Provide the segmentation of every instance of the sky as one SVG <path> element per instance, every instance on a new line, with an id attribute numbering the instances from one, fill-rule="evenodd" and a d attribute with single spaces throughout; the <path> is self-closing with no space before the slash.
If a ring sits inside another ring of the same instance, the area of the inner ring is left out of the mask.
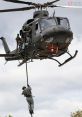
<path id="1" fill-rule="evenodd" d="M 82 57 L 82 9 L 76 9 L 60 8 L 56 8 L 54 9 L 48 9 L 50 16 L 52 16 L 55 9 L 56 15 L 57 16 L 68 17 L 68 18 L 70 22 L 71 30 L 73 31 L 74 37 L 74 38 L 70 46 L 69 45 L 69 50 L 71 54 L 74 54 L 75 50 L 78 50 L 78 54 L 75 59 L 74 59 L 68 63 L 61 67 L 58 67 L 58 65 L 56 62 L 49 60 L 34 60 L 34 62 L 28 64 L 29 84 L 31 85 L 34 98 L 35 109 L 33 117 L 46 117 L 54 116 L 61 117 L 70 117 L 72 111 L 73 112 L 74 112 L 79 109 L 82 109 Z M 20 63 L 18 61 L 8 62 L 6 65 L 5 62 L 6 62 L 4 58 L 0 58 L 0 116 L 4 117 L 9 114 L 13 115 L 15 117 L 30 117 L 29 113 L 28 112 L 28 106 L 26 100 L 24 99 L 26 98 L 21 95 L 22 91 L 22 86 L 26 86 L 26 81 L 25 64 L 20 67 L 16 66 Z M 24 22 L 28 20 L 28 18 L 32 18 L 32 13 L 33 15 L 34 10 L 30 10 L 30 11 L 19 12 L 11 13 L 6 13 L 0 14 L 0 37 L 3 36 L 5 37 L 10 48 L 12 50 L 16 48 L 16 43 L 15 39 L 17 34 L 21 28 L 24 23 Z M 18 7 L 25 6 L 27 5 L 21 5 L 3 2 L 2 0 L 0 2 L 0 9 Z M 62 0 L 56 4 L 67 5 L 70 1 L 72 5 L 82 5 L 82 1 L 78 0 L 78 2 L 75 0 Z M 61 62 L 65 60 L 68 56 L 66 54 L 58 58 Z M 0 53 L 4 53 L 4 49 L 3 48 L 1 40 L 0 42 Z M 34 2 L 42 2 L 39 0 L 31 0 Z M 41 1 L 46 3 L 46 0 Z"/>

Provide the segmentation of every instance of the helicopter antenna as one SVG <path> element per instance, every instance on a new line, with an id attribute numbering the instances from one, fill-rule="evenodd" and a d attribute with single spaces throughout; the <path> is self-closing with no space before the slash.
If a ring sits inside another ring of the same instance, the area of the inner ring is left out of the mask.
<path id="1" fill-rule="evenodd" d="M 55 15 L 55 11 L 54 9 L 53 16 L 54 18 Z"/>

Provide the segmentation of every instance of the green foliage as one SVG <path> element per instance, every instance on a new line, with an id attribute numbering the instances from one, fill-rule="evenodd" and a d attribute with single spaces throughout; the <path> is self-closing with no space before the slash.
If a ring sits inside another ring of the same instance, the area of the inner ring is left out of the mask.
<path id="1" fill-rule="evenodd" d="M 8 117 L 14 117 L 10 115 L 9 115 Z"/>
<path id="2" fill-rule="evenodd" d="M 80 111 L 77 111 L 71 114 L 71 117 L 82 117 L 82 111 L 78 110 Z"/>
<path id="3" fill-rule="evenodd" d="M 8 116 L 4 116 L 7 117 L 13 117 L 13 116 L 9 114 Z M 1 115 L 0 117 L 2 117 Z"/>

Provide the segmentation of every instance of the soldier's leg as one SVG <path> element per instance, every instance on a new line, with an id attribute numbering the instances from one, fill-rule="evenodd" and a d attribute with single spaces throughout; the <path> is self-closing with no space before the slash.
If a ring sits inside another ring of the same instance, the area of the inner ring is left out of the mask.
<path id="1" fill-rule="evenodd" d="M 30 114 L 31 114 L 35 113 L 33 111 L 32 104 L 28 105 L 30 106 L 29 109 Z"/>
<path id="2" fill-rule="evenodd" d="M 34 108 L 34 103 L 32 98 L 27 98 L 28 106 L 30 115 L 31 114 L 33 114 Z"/>

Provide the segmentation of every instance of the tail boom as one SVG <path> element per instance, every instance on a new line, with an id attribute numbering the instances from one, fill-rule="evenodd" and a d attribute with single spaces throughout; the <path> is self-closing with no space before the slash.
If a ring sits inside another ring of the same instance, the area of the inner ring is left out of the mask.
<path id="1" fill-rule="evenodd" d="M 3 46 L 6 53 L 6 54 L 10 53 L 10 50 L 4 37 L 1 37 L 0 39 L 2 40 Z"/>

